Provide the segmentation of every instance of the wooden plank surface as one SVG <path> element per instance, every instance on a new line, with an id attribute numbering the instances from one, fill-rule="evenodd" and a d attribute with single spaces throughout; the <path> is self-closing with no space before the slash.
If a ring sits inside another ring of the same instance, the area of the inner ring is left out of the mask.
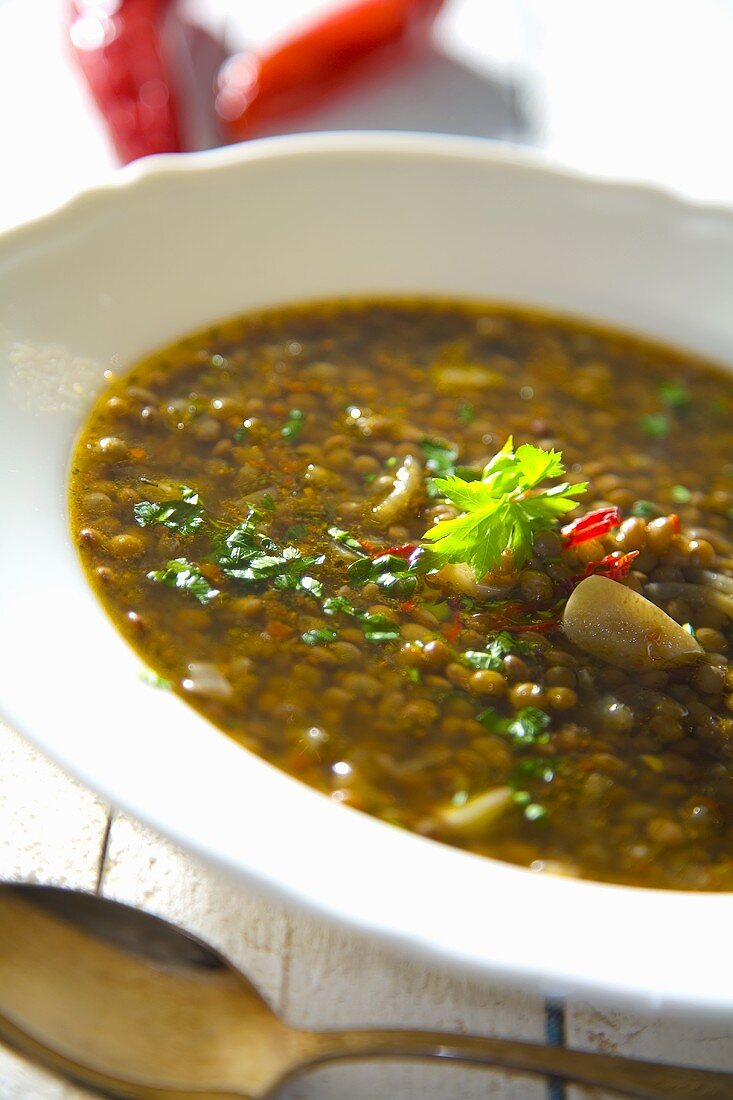
<path id="1" fill-rule="evenodd" d="M 354 933 L 335 929 L 312 917 L 295 914 L 242 890 L 240 886 L 200 863 L 124 815 L 116 815 L 112 823 L 101 888 L 105 894 L 167 916 L 197 932 L 227 955 L 255 982 L 276 1011 L 293 1024 L 317 1028 L 391 1024 L 508 1035 L 538 1040 L 544 1039 L 544 1003 L 540 998 L 463 979 L 411 961 Z M 383 1063 L 332 1067 L 312 1073 L 283 1092 L 283 1100 L 358 1100 L 459 1097 L 463 1100 L 546 1100 L 544 1083 L 454 1067 Z"/>
<path id="2" fill-rule="evenodd" d="M 39 882 L 95 891 L 98 884 L 108 819 L 107 809 L 100 800 L 70 779 L 29 746 L 21 737 L 0 723 L 0 879 Z M 0 1047 L 0 1100 L 89 1100 L 93 1094 L 56 1081 Z"/>
<path id="3" fill-rule="evenodd" d="M 570 999 L 565 1010 L 565 1038 L 568 1046 L 586 1050 L 594 1050 L 631 1057 L 643 1058 L 733 1072 L 733 1019 L 727 1021 L 718 1017 L 681 1018 L 661 1020 L 652 1013 L 633 1013 L 616 1011 L 612 1008 L 594 1006 L 583 1000 Z M 566 1091 L 566 1100 L 614 1100 L 612 1093 L 570 1086 Z"/>

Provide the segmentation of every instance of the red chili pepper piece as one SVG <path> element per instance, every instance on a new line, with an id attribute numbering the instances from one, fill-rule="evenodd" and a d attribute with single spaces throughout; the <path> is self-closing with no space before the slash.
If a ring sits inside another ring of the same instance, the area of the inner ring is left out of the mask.
<path id="1" fill-rule="evenodd" d="M 295 108 L 299 109 L 318 98 L 359 62 L 381 47 L 399 43 L 431 24 L 444 0 L 357 0 L 314 21 L 266 54 L 242 53 L 227 61 L 220 72 L 216 109 L 233 140 L 243 139 L 264 122 Z"/>
<path id="2" fill-rule="evenodd" d="M 119 160 L 124 163 L 155 153 L 179 152 L 183 149 L 178 109 L 166 61 L 162 33 L 163 17 L 172 0 L 120 0 L 117 4 L 103 3 L 98 0 L 69 0 L 69 36 L 72 52 L 83 73 L 95 101 L 106 121 Z"/>
<path id="3" fill-rule="evenodd" d="M 618 507 L 610 507 L 595 510 L 562 528 L 561 533 L 565 541 L 566 547 L 571 547 L 601 536 L 621 524 L 621 515 Z"/>
<path id="4" fill-rule="evenodd" d="M 604 576 L 614 580 L 619 580 L 628 575 L 634 559 L 639 555 L 640 551 L 636 550 L 623 554 L 615 551 L 596 562 L 587 563 L 584 577 L 595 575 Z"/>
<path id="5" fill-rule="evenodd" d="M 678 515 L 673 513 L 668 517 L 671 522 L 671 526 L 673 534 L 679 534 L 681 527 L 680 520 Z"/>
<path id="6" fill-rule="evenodd" d="M 555 628 L 559 625 L 559 619 L 552 619 L 544 621 L 527 624 L 520 624 L 508 623 L 505 628 L 510 632 L 541 632 Z"/>
<path id="7" fill-rule="evenodd" d="M 447 640 L 452 643 L 456 643 L 464 628 L 462 619 L 460 615 L 456 614 L 452 622 L 453 623 L 443 625 L 442 631 Z"/>
<path id="8" fill-rule="evenodd" d="M 379 557 L 389 555 L 398 557 L 407 560 L 411 557 L 418 548 L 417 544 L 406 543 L 388 548 L 380 551 L 375 557 Z"/>

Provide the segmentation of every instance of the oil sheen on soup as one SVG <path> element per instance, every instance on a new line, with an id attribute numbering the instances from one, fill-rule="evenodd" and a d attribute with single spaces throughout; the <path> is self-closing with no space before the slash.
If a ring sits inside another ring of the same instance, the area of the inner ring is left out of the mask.
<path id="1" fill-rule="evenodd" d="M 733 378 L 704 362 L 629 336 L 539 313 L 483 305 L 415 299 L 339 301 L 261 312 L 196 334 L 152 356 L 112 382 L 97 403 L 76 446 L 71 479 L 71 522 L 86 573 L 113 621 L 141 656 L 153 686 L 175 691 L 239 743 L 340 803 L 446 843 L 540 871 L 667 889 L 733 889 Z"/>

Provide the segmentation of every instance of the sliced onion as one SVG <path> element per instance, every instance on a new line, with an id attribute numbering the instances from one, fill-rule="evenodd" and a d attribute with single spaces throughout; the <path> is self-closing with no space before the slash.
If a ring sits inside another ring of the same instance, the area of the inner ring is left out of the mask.
<path id="1" fill-rule="evenodd" d="M 424 473 L 423 466 L 419 459 L 412 455 L 406 455 L 395 475 L 392 490 L 383 501 L 372 509 L 373 518 L 382 526 L 387 527 L 413 512 L 424 498 Z"/>
<path id="2" fill-rule="evenodd" d="M 491 789 L 470 798 L 461 806 L 450 805 L 441 809 L 436 816 L 440 824 L 459 835 L 470 837 L 480 835 L 497 821 L 511 808 L 515 805 L 512 788 L 505 786 Z"/>
<path id="3" fill-rule="evenodd" d="M 221 700 L 226 700 L 230 698 L 233 692 L 232 686 L 216 665 L 206 662 L 193 662 L 188 665 L 188 675 L 182 682 L 182 687 L 186 692 L 206 698 Z"/>

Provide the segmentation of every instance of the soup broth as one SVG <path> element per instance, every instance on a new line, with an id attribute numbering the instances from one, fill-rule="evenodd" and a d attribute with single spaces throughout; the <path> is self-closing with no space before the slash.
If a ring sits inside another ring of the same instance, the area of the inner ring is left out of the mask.
<path id="1" fill-rule="evenodd" d="M 73 458 L 70 519 L 86 573 L 112 619 L 143 659 L 152 683 L 176 692 L 239 743 L 342 804 L 442 841 L 539 871 L 666 888 L 726 890 L 733 888 L 733 634 L 733 378 L 703 362 L 635 338 L 555 317 L 494 306 L 422 300 L 332 302 L 261 312 L 197 333 L 151 356 L 111 383 L 90 414 Z M 617 639 L 612 611 L 622 588 L 633 602 Z M 647 629 L 645 616 L 659 611 L 661 626 Z"/>

